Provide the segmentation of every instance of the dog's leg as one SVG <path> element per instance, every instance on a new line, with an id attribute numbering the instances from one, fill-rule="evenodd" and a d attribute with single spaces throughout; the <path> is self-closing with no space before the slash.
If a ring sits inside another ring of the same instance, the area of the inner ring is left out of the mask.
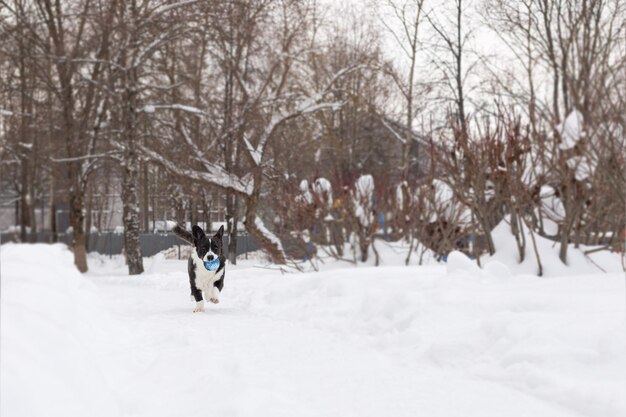
<path id="1" fill-rule="evenodd" d="M 193 262 L 192 258 L 189 258 L 188 265 L 188 271 L 190 280 L 191 294 L 193 298 L 194 298 L 196 302 L 196 306 L 192 312 L 204 312 L 204 303 L 201 291 L 196 287 L 195 282 L 195 266 Z"/>
<path id="2" fill-rule="evenodd" d="M 215 304 L 219 303 L 219 296 L 220 292 L 218 288 L 217 287 L 213 287 L 211 291 L 210 300 L 211 302 Z"/>
<path id="3" fill-rule="evenodd" d="M 194 285 L 194 288 L 192 288 L 192 295 L 196 302 L 196 306 L 193 311 L 194 313 L 197 312 L 203 312 L 205 311 L 204 306 L 204 302 L 201 291 L 199 291 Z"/>
<path id="4" fill-rule="evenodd" d="M 219 301 L 219 296 L 224 286 L 224 284 L 225 270 L 223 269 L 217 273 L 221 275 L 221 277 L 214 283 L 214 287 L 212 289 L 211 294 L 210 301 L 214 303 L 218 303 Z"/>

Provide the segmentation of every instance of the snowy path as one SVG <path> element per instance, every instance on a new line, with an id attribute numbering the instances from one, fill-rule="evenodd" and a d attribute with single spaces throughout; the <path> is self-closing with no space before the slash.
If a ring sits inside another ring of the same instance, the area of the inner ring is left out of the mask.
<path id="1" fill-rule="evenodd" d="M 99 286 L 117 319 L 126 321 L 134 337 L 126 348 L 134 351 L 127 365 L 132 369 L 130 389 L 124 396 L 131 415 L 210 415 L 226 416 L 235 415 L 308 416 L 332 415 L 345 416 L 413 416 L 424 413 L 429 416 L 508 415 L 568 415 L 558 408 L 515 391 L 503 389 L 495 384 L 430 367 L 406 367 L 402 360 L 338 333 L 326 332 L 284 319 L 279 320 L 250 312 L 242 306 L 246 275 L 259 273 L 250 269 L 229 273 L 229 286 L 219 306 L 207 306 L 206 314 L 191 314 L 192 303 L 181 303 L 181 292 L 140 286 L 129 291 L 128 287 L 118 283 Z M 525 404 L 524 409 L 511 409 L 511 404 Z M 184 276 L 173 274 L 176 279 L 184 280 Z"/>
<path id="2" fill-rule="evenodd" d="M 192 314 L 184 261 L 148 260 L 148 273 L 133 279 L 123 274 L 123 265 L 104 264 L 66 301 L 79 303 L 72 312 L 85 315 L 76 328 L 91 365 L 92 380 L 75 379 L 79 371 L 56 376 L 70 387 L 88 385 L 72 407 L 54 398 L 41 400 L 48 416 L 58 415 L 183 416 L 294 416 L 620 416 L 626 409 L 622 388 L 626 385 L 624 341 L 623 281 L 618 275 L 549 280 L 508 278 L 507 282 L 459 274 L 449 277 L 443 267 L 337 269 L 321 274 L 284 275 L 259 268 L 229 267 L 221 304 L 208 306 L 205 313 Z M 9 343 L 24 336 L 6 322 L 17 317 L 15 310 L 5 308 L 6 300 L 14 302 L 18 287 L 6 283 L 6 267 L 3 261 L 3 312 L 3 349 L 3 365 L 15 355 Z M 19 366 L 3 371 L 3 416 L 37 415 L 14 404 L 23 393 L 5 384 L 15 381 Z M 48 355 L 55 361 L 62 355 L 53 349 Z M 73 365 L 59 364 L 57 373 Z M 87 296 L 88 304 L 73 299 Z M 45 309 L 59 307 L 44 303 Z"/>

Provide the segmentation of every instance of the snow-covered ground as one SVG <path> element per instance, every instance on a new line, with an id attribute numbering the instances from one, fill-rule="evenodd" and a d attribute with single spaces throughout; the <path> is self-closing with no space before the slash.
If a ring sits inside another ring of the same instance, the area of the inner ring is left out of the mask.
<path id="1" fill-rule="evenodd" d="M 252 260 L 227 268 L 225 288 L 219 305 L 208 305 L 205 313 L 192 313 L 185 261 L 167 260 L 161 255 L 146 260 L 146 274 L 128 278 L 122 258 L 90 257 L 91 272 L 83 277 L 74 269 L 70 252 L 62 245 L 5 245 L 1 247 L 0 415 L 4 417 L 72 416 L 431 416 L 591 416 L 614 417 L 626 415 L 626 337 L 624 272 L 594 273 L 588 268 L 553 269 L 547 278 L 518 274 L 497 258 L 480 270 L 460 254 L 451 254 L 447 265 L 397 266 L 405 257 L 394 247 L 379 247 L 385 261 L 382 267 L 356 267 L 346 262 L 327 262 L 318 266 L 322 272 L 284 273 L 274 268 L 257 268 Z M 619 271 L 617 259 L 600 261 L 609 271 Z"/>

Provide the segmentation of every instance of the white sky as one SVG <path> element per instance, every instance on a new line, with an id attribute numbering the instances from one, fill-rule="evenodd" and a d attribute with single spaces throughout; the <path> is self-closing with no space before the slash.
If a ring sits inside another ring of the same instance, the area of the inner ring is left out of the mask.
<path id="1" fill-rule="evenodd" d="M 493 99 L 481 92 L 478 85 L 488 77 L 490 72 L 499 73 L 504 69 L 518 73 L 518 78 L 523 80 L 525 76 L 522 65 L 498 34 L 484 23 L 480 14 L 483 0 L 466 0 L 464 21 L 463 25 L 473 31 L 466 47 L 467 54 L 464 58 L 464 68 L 466 69 L 480 58 L 484 64 L 476 66 L 472 76 L 467 79 L 465 87 L 471 101 L 483 103 L 489 102 Z M 382 24 L 384 18 L 389 26 L 400 29 L 399 22 L 389 10 L 387 0 L 346 0 L 339 2 L 328 0 L 317 0 L 320 6 L 329 8 L 325 18 L 348 22 L 352 19 L 362 19 L 365 25 L 367 21 L 373 22 L 379 29 L 380 35 L 384 37 L 382 43 L 385 55 L 395 63 L 398 68 L 408 69 L 409 61 L 396 40 Z M 433 46 L 440 39 L 427 21 L 423 19 L 419 31 L 419 40 L 424 43 L 424 48 L 418 57 L 417 74 L 417 82 L 441 79 L 443 74 L 432 62 L 434 55 L 445 53 Z M 451 20 L 455 18 L 453 1 L 425 0 L 425 10 L 441 22 L 445 24 L 448 15 Z M 403 0 L 394 0 L 401 4 Z M 354 14 L 346 16 L 350 12 Z M 470 110 L 472 105 L 468 103 Z"/>

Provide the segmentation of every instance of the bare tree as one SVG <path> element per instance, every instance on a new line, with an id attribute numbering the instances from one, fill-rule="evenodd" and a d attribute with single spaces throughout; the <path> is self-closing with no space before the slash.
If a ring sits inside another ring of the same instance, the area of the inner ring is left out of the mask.
<path id="1" fill-rule="evenodd" d="M 18 3 L 12 10 L 12 16 L 2 23 L 3 47 L 0 52 L 3 58 L 1 85 L 3 94 L 2 107 L 3 128 L 6 134 L 2 146 L 4 169 L 13 171 L 6 178 L 13 178 L 12 185 L 17 195 L 15 202 L 19 208 L 16 223 L 20 225 L 20 239 L 25 243 L 28 238 L 28 232 L 34 233 L 37 229 L 37 223 L 34 212 L 39 185 L 38 183 L 41 152 L 38 136 L 35 132 L 35 127 L 40 118 L 40 108 L 38 100 L 36 67 L 30 51 L 33 46 L 32 37 L 28 36 L 28 29 L 32 21 L 32 8 L 27 10 L 28 6 Z"/>
<path id="2" fill-rule="evenodd" d="M 469 61 L 468 43 L 472 35 L 472 30 L 465 29 L 468 24 L 466 16 L 468 6 L 467 1 L 459 0 L 454 0 L 451 10 L 444 9 L 438 13 L 432 11 L 425 16 L 427 20 L 439 39 L 435 44 L 435 51 L 432 55 L 434 65 L 441 71 L 445 88 L 452 95 L 456 112 L 455 122 L 461 127 L 461 131 L 466 133 L 467 113 L 467 89 L 466 82 L 480 60 Z"/>
<path id="3" fill-rule="evenodd" d="M 89 1 L 79 1 L 69 4 L 44 0 L 35 0 L 33 22 L 28 28 L 28 34 L 35 46 L 31 52 L 41 60 L 41 65 L 51 65 L 54 72 L 43 71 L 39 72 L 42 81 L 53 93 L 60 111 L 58 128 L 64 143 L 58 149 L 54 161 L 62 164 L 67 182 L 73 240 L 73 248 L 75 263 L 81 272 L 87 271 L 86 248 L 86 235 L 84 227 L 84 214 L 86 185 L 98 159 L 99 141 L 93 130 L 98 116 L 98 104 L 100 95 L 97 86 L 103 72 L 101 64 L 90 56 L 92 46 L 96 44 L 99 51 L 108 41 L 108 33 L 97 24 L 91 25 L 93 19 L 97 22 L 107 22 L 103 15 L 112 5 L 99 3 L 97 7 Z M 15 2 L 16 10 L 23 8 L 23 3 Z M 39 21 L 45 22 L 40 26 Z"/>
<path id="4" fill-rule="evenodd" d="M 248 58 L 248 67 L 235 68 L 235 81 L 243 97 L 242 110 L 232 125 L 243 132 L 237 138 L 248 167 L 248 173 L 241 175 L 228 170 L 223 160 L 212 158 L 209 152 L 216 142 L 200 143 L 200 138 L 192 138 L 186 129 L 176 133 L 190 150 L 192 169 L 181 168 L 171 160 L 147 147 L 142 148 L 148 156 L 172 172 L 236 194 L 245 202 L 244 222 L 248 231 L 276 263 L 284 263 L 286 259 L 280 240 L 266 228 L 257 212 L 264 183 L 264 176 L 272 161 L 267 161 L 268 151 L 280 128 L 293 119 L 326 108 L 339 106 L 337 102 L 324 102 L 325 97 L 339 78 L 352 70 L 348 68 L 341 69 L 322 89 L 313 92 L 296 82 L 296 72 L 303 69 L 304 62 L 300 59 L 309 44 L 301 40 L 307 36 L 306 26 L 309 9 L 299 1 L 288 1 L 276 4 L 256 16 L 256 24 L 260 27 L 258 36 L 248 39 L 253 43 L 246 47 L 255 53 Z"/>
<path id="5" fill-rule="evenodd" d="M 212 39 L 208 53 L 216 62 L 219 69 L 219 86 L 212 94 L 220 93 L 220 97 L 215 102 L 216 108 L 213 112 L 221 122 L 214 128 L 218 135 L 218 144 L 221 150 L 225 171 L 237 174 L 241 173 L 243 136 L 247 125 L 241 122 L 249 105 L 244 89 L 238 80 L 249 79 L 252 68 L 250 61 L 253 53 L 254 37 L 259 36 L 258 19 L 270 8 L 270 3 L 266 1 L 246 2 L 238 3 L 225 2 L 219 12 L 209 14 L 211 32 L 207 35 Z M 240 220 L 239 215 L 240 198 L 239 194 L 226 190 L 226 231 L 229 237 L 228 259 L 231 263 L 236 264 L 238 224 Z"/>
<path id="6" fill-rule="evenodd" d="M 149 101 L 150 91 L 153 87 L 152 81 L 159 78 L 154 72 L 152 57 L 183 32 L 181 9 L 191 3 L 171 4 L 166 1 L 150 1 L 140 2 L 134 0 L 127 2 L 110 2 L 111 8 L 103 26 L 113 40 L 114 44 L 104 43 L 99 51 L 99 60 L 106 70 L 107 80 L 101 87 L 104 92 L 99 115 L 110 114 L 111 124 L 109 131 L 111 143 L 119 151 L 116 157 L 120 162 L 122 183 L 121 194 L 123 205 L 124 245 L 126 260 L 130 275 L 136 275 L 143 272 L 143 265 L 139 235 L 141 226 L 140 219 L 139 184 L 141 163 L 138 145 L 148 136 L 141 129 L 144 116 L 152 111 Z"/>
<path id="7" fill-rule="evenodd" d="M 391 19 L 384 18 L 380 19 L 400 47 L 408 64 L 408 71 L 389 71 L 399 90 L 404 103 L 404 117 L 406 126 L 402 164 L 402 176 L 404 180 L 408 179 L 411 167 L 410 152 L 413 141 L 413 128 L 417 110 L 416 101 L 416 69 L 420 50 L 419 29 L 424 17 L 425 0 L 416 0 L 404 1 L 388 0 L 386 6 L 392 15 Z M 416 166 L 415 172 L 420 169 Z"/>

